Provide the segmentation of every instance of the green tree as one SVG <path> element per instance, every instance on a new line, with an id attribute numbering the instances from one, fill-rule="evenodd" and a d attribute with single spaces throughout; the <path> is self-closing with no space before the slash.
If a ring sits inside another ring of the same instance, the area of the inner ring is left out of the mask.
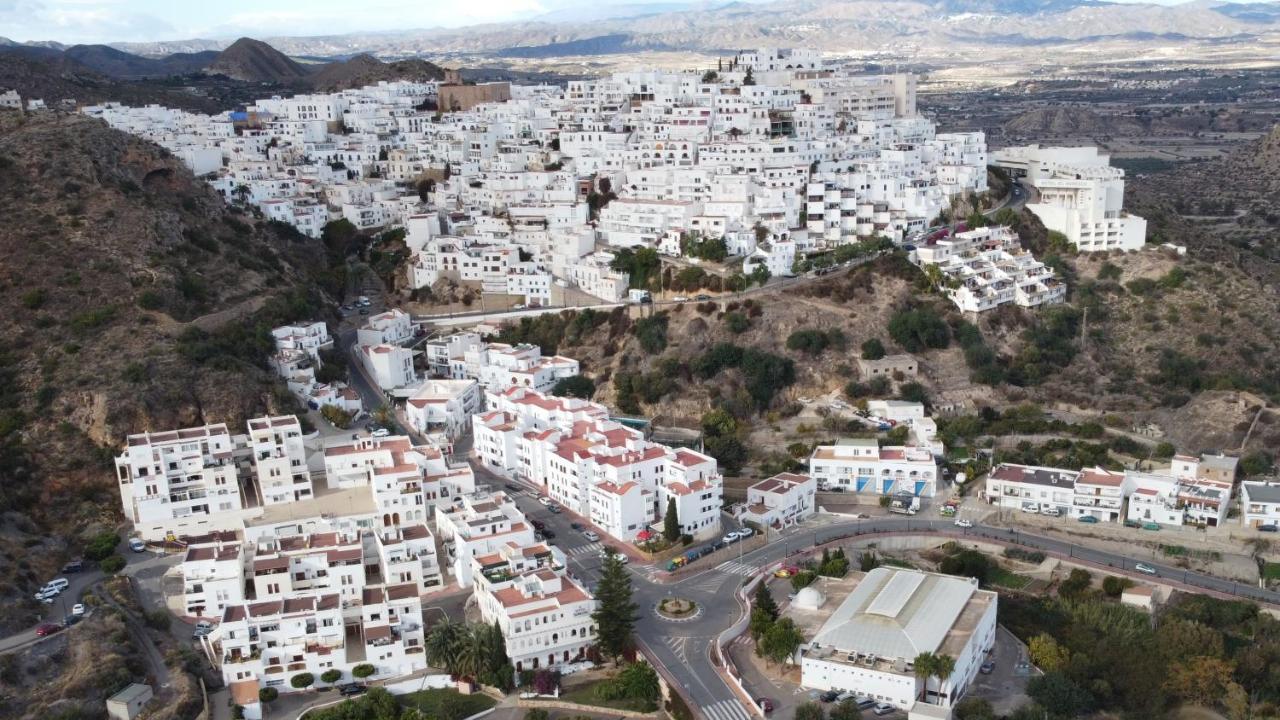
<path id="1" fill-rule="evenodd" d="M 758 584 L 753 597 L 753 609 L 758 609 L 762 610 L 767 614 L 771 621 L 777 619 L 780 614 L 780 610 L 770 591 L 766 582 L 763 581 Z"/>
<path id="2" fill-rule="evenodd" d="M 1047 672 L 1061 670 L 1066 667 L 1070 658 L 1069 650 L 1058 643 L 1054 638 L 1046 633 L 1041 633 L 1030 639 L 1028 646 L 1029 654 L 1033 662 L 1042 670 Z"/>
<path id="3" fill-rule="evenodd" d="M 967 697 L 958 702 L 954 707 L 954 720 L 998 720 L 992 705 L 988 700 L 974 697 Z"/>
<path id="4" fill-rule="evenodd" d="M 929 349 L 941 349 L 949 346 L 950 332 L 945 322 L 933 309 L 926 307 L 898 311 L 890 320 L 888 327 L 889 332 L 894 341 L 909 352 L 919 352 Z"/>
<path id="5" fill-rule="evenodd" d="M 758 654 L 762 653 L 760 642 L 763 637 L 772 626 L 776 618 L 772 616 L 764 609 L 757 607 L 753 607 L 749 618 L 748 631 L 752 639 L 756 644 Z"/>
<path id="6" fill-rule="evenodd" d="M 110 575 L 117 573 L 124 568 L 127 563 L 124 557 L 118 554 L 113 554 L 99 562 L 99 569 L 104 573 Z"/>
<path id="7" fill-rule="evenodd" d="M 426 635 L 424 643 L 425 659 L 431 666 L 443 669 L 450 674 L 459 674 L 459 657 L 464 641 L 465 627 L 452 621 L 446 619 L 430 628 Z"/>
<path id="8" fill-rule="evenodd" d="M 265 687 L 260 689 L 258 695 L 260 702 L 265 704 L 269 704 L 273 702 L 277 699 L 279 694 L 277 689 L 273 687 Z"/>
<path id="9" fill-rule="evenodd" d="M 329 669 L 322 673 L 320 677 L 321 681 L 327 684 L 333 684 L 338 682 L 342 677 L 342 671 L 335 669 Z"/>
<path id="10" fill-rule="evenodd" d="M 606 553 L 601 576 L 596 589 L 597 608 L 592 617 L 597 629 L 597 646 L 601 652 L 615 661 L 633 646 L 634 625 L 637 618 L 638 606 L 634 601 L 631 579 L 620 559 L 610 547 L 606 547 Z"/>
<path id="11" fill-rule="evenodd" d="M 929 680 L 933 677 L 937 664 L 937 657 L 932 652 L 926 651 L 918 654 L 914 659 L 912 671 L 920 685 L 920 698 L 927 701 L 927 693 Z"/>
<path id="12" fill-rule="evenodd" d="M 293 688 L 300 689 L 304 689 L 309 687 L 314 684 L 315 678 L 313 674 L 309 673 L 300 673 L 291 677 L 290 684 Z"/>
<path id="13" fill-rule="evenodd" d="M 857 706 L 855 698 L 847 698 L 834 705 L 829 713 L 829 720 L 862 720 L 862 711 Z"/>
<path id="14" fill-rule="evenodd" d="M 663 518 L 663 535 L 666 540 L 671 541 L 675 541 L 680 535 L 680 526 L 675 498 L 672 496 L 668 498 L 666 509 Z"/>
<path id="15" fill-rule="evenodd" d="M 363 663 L 365 664 L 358 664 L 352 668 L 352 674 L 354 678 L 362 679 L 373 676 L 376 672 L 376 668 L 371 664 Z"/>
<path id="16" fill-rule="evenodd" d="M 796 651 L 804 639 L 802 633 L 791 619 L 785 617 L 774 622 L 761 638 L 760 653 L 765 659 L 773 663 L 781 663 L 793 657 Z"/>
<path id="17" fill-rule="evenodd" d="M 115 532 L 106 531 L 93 536 L 86 544 L 83 551 L 85 559 L 93 561 L 100 561 L 112 555 L 120 542 L 120 538 Z"/>
<path id="18" fill-rule="evenodd" d="M 1087 689 L 1081 687 L 1062 672 L 1054 671 L 1033 678 L 1028 682 L 1027 693 L 1038 705 L 1048 711 L 1049 716 L 1055 718 L 1073 718 L 1092 711 L 1094 704 L 1094 699 Z"/>
<path id="19" fill-rule="evenodd" d="M 596 391 L 595 383 L 589 378 L 583 375 L 575 375 L 558 380 L 552 391 L 552 395 L 564 397 L 573 397 L 585 399 L 591 399 Z"/>
<path id="20" fill-rule="evenodd" d="M 861 344 L 861 357 L 866 360 L 877 360 L 882 359 L 887 354 L 884 345 L 879 339 L 872 337 Z"/>

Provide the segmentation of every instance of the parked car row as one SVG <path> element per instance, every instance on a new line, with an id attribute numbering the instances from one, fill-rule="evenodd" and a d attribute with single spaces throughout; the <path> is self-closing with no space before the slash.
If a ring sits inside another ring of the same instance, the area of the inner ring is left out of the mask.
<path id="1" fill-rule="evenodd" d="M 749 527 L 744 527 L 738 530 L 731 531 L 721 538 L 720 543 L 724 546 L 735 543 L 752 536 L 755 532 Z"/>
<path id="2" fill-rule="evenodd" d="M 47 604 L 52 604 L 53 600 L 57 597 L 69 587 L 69 581 L 64 578 L 57 578 L 48 582 L 35 594 L 34 599 Z"/>
<path id="3" fill-rule="evenodd" d="M 859 695 L 852 692 L 844 692 L 836 690 L 829 690 L 819 695 L 819 700 L 824 703 L 841 702 L 852 700 L 859 711 L 864 711 L 872 708 L 874 715 L 885 715 L 893 712 L 898 708 L 887 703 L 879 702 L 872 698 L 864 695 Z"/>

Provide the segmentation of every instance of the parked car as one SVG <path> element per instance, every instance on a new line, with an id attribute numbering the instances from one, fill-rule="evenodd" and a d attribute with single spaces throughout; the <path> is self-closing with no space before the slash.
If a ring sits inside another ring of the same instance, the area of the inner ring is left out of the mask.
<path id="1" fill-rule="evenodd" d="M 359 315 L 366 316 L 370 314 L 370 311 L 366 308 L 362 307 L 359 311 Z"/>
<path id="2" fill-rule="evenodd" d="M 575 522 L 571 522 L 570 525 L 571 528 L 576 531 L 581 531 L 585 529 L 585 525 L 581 523 Z"/>
<path id="3" fill-rule="evenodd" d="M 541 531 L 544 538 L 548 540 L 556 538 L 555 532 L 549 529 L 545 529 Z"/>
<path id="4" fill-rule="evenodd" d="M 675 296 L 673 299 L 674 302 L 680 303 L 687 302 L 689 298 L 682 296 Z"/>
<path id="5" fill-rule="evenodd" d="M 838 691 L 830 690 L 819 694 L 819 700 L 824 703 L 830 703 L 835 701 L 840 694 Z"/>
<path id="6" fill-rule="evenodd" d="M 721 540 L 713 540 L 708 546 L 713 552 L 722 548 L 725 547 L 725 543 Z"/>
<path id="7" fill-rule="evenodd" d="M 873 711 L 874 715 L 879 716 L 890 714 L 896 711 L 896 707 L 887 703 L 878 703 L 874 705 Z"/>
<path id="8" fill-rule="evenodd" d="M 539 496 L 537 500 L 539 503 L 545 506 L 549 505 L 553 502 L 546 496 Z"/>
<path id="9" fill-rule="evenodd" d="M 1090 524 L 1095 524 L 1099 522 L 1098 517 L 1091 515 L 1083 515 L 1078 518 L 1079 522 Z"/>
<path id="10" fill-rule="evenodd" d="M 970 520 L 962 518 L 957 518 L 954 522 L 955 526 L 963 528 L 972 528 L 974 524 Z"/>
<path id="11" fill-rule="evenodd" d="M 129 541 L 129 547 L 132 552 L 141 553 L 146 551 L 146 542 L 139 538 L 131 538 Z"/>
<path id="12" fill-rule="evenodd" d="M 587 530 L 583 532 L 583 536 L 590 542 L 595 542 L 599 541 L 600 537 L 598 534 L 591 530 Z"/>
<path id="13" fill-rule="evenodd" d="M 194 628 L 192 638 L 197 639 L 202 638 L 209 634 L 214 628 L 213 624 L 210 621 L 201 621 L 197 622 Z"/>
<path id="14" fill-rule="evenodd" d="M 44 587 L 46 589 L 53 589 L 60 593 L 66 590 L 69 586 L 69 581 L 64 578 L 57 578 L 46 583 Z"/>
<path id="15" fill-rule="evenodd" d="M 1141 573 L 1154 576 L 1158 576 L 1158 571 L 1154 567 L 1144 563 L 1137 563 L 1135 566 L 1135 570 Z"/>
<path id="16" fill-rule="evenodd" d="M 546 529 L 546 525 L 543 521 L 535 519 L 531 519 L 530 524 L 537 530 L 541 531 Z"/>
<path id="17" fill-rule="evenodd" d="M 549 512 L 553 514 L 558 514 L 561 512 L 561 508 L 554 504 L 548 504 L 546 507 Z"/>
<path id="18" fill-rule="evenodd" d="M 1044 508 L 1040 511 L 1042 515 L 1053 517 L 1057 517 L 1061 514 L 1059 508 L 1050 506 Z"/>
<path id="19" fill-rule="evenodd" d="M 695 300 L 702 302 L 711 300 L 713 298 L 707 294 L 699 294 L 695 296 Z"/>
<path id="20" fill-rule="evenodd" d="M 42 623 L 36 627 L 35 631 L 36 637 L 45 637 L 56 633 L 62 629 L 60 626 L 50 623 Z"/>
<path id="21" fill-rule="evenodd" d="M 1162 528 L 1158 523 L 1152 522 L 1147 522 L 1142 525 L 1142 529 L 1150 531 L 1158 531 Z"/>
<path id="22" fill-rule="evenodd" d="M 1274 533 L 1278 531 L 1278 527 L 1275 525 L 1269 524 L 1265 524 L 1257 527 L 1256 529 L 1261 532 Z"/>
<path id="23" fill-rule="evenodd" d="M 86 613 L 86 608 L 84 604 L 74 604 L 71 610 L 71 614 L 77 616 L 84 616 Z"/>
<path id="24" fill-rule="evenodd" d="M 780 568 L 773 573 L 775 578 L 789 578 L 793 574 L 790 568 L 784 568 Z"/>
<path id="25" fill-rule="evenodd" d="M 366 687 L 362 684 L 358 683 L 349 683 L 338 686 L 338 691 L 341 696 L 348 697 L 358 695 L 363 693 L 366 691 Z"/>
<path id="26" fill-rule="evenodd" d="M 63 617 L 63 619 L 61 624 L 63 628 L 68 628 L 77 623 L 82 619 L 80 616 L 69 614 Z"/>
<path id="27" fill-rule="evenodd" d="M 1025 503 L 1021 506 L 1021 510 L 1026 513 L 1033 514 L 1038 514 L 1040 509 L 1037 503 Z"/>
<path id="28" fill-rule="evenodd" d="M 860 711 L 864 711 L 876 705 L 877 704 L 875 700 L 869 697 L 860 695 L 855 698 L 855 705 Z"/>
<path id="29" fill-rule="evenodd" d="M 989 660 L 980 665 L 980 673 L 985 674 L 991 674 L 995 667 L 995 663 Z"/>
<path id="30" fill-rule="evenodd" d="M 614 549 L 614 554 L 618 559 L 621 564 L 625 565 L 629 563 L 629 559 L 628 556 L 615 550 Z M 602 549 L 599 556 L 603 559 L 609 556 L 607 549 Z"/>
<path id="31" fill-rule="evenodd" d="M 522 489 L 520 487 L 510 483 L 508 483 L 503 486 L 508 492 L 517 493 Z"/>
<path id="32" fill-rule="evenodd" d="M 722 537 L 720 541 L 723 545 L 729 545 L 737 542 L 740 538 L 734 531 Z"/>
<path id="33" fill-rule="evenodd" d="M 745 539 L 750 537 L 754 534 L 754 530 L 749 527 L 743 527 L 736 531 L 737 536 L 741 539 Z"/>
<path id="34" fill-rule="evenodd" d="M 764 713 L 771 713 L 774 709 L 774 704 L 772 700 L 768 698 L 760 697 L 762 698 L 757 698 L 757 704 Z"/>
<path id="35" fill-rule="evenodd" d="M 34 595 L 34 600 L 48 604 L 52 604 L 53 600 L 60 594 L 59 590 L 51 588 L 43 588 Z"/>
<path id="36" fill-rule="evenodd" d="M 373 430 L 370 434 L 372 437 L 379 438 L 387 437 L 390 435 L 390 431 L 386 428 L 379 427 Z"/>
<path id="37" fill-rule="evenodd" d="M 77 560 L 73 560 L 65 564 L 62 568 L 60 572 L 65 573 L 77 573 L 83 571 L 83 561 L 78 559 Z"/>

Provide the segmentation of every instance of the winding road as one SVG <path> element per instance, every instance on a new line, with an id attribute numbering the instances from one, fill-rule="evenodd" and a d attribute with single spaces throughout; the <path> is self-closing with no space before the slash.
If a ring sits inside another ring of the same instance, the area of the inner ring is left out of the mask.
<path id="1" fill-rule="evenodd" d="M 1016 530 L 978 525 L 972 528 L 957 528 L 951 520 L 934 520 L 905 517 L 879 517 L 862 520 L 838 520 L 824 524 L 790 529 L 769 544 L 672 582 L 666 582 L 667 574 L 650 566 L 632 564 L 634 596 L 642 611 L 635 631 L 648 655 L 669 671 L 691 707 L 705 720 L 748 720 L 759 713 L 724 678 L 713 660 L 716 640 L 741 617 L 742 609 L 735 595 L 747 578 L 762 570 L 770 571 L 787 557 L 827 543 L 877 536 L 921 536 L 1018 546 L 1042 551 L 1052 556 L 1188 591 L 1245 599 L 1280 606 L 1280 593 L 1151 561 L 1147 556 L 1135 558 Z M 544 521 L 556 531 L 558 546 L 568 554 L 571 572 L 591 584 L 599 577 L 598 543 L 590 544 L 569 526 L 567 514 L 551 515 L 530 494 L 516 498 L 525 513 Z M 688 621 L 676 622 L 659 619 L 651 609 L 663 598 L 673 595 L 691 599 L 709 610 Z M 1157 576 L 1139 573 L 1134 568 L 1138 562 L 1156 568 Z"/>

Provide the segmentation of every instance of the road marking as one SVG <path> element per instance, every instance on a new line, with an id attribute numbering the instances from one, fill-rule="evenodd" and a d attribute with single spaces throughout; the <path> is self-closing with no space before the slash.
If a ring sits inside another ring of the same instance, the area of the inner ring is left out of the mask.
<path id="1" fill-rule="evenodd" d="M 567 553 L 572 556 L 578 556 L 589 553 L 597 553 L 601 551 L 603 545 L 599 542 L 594 542 L 586 545 L 582 545 L 568 550 Z"/>
<path id="2" fill-rule="evenodd" d="M 703 708 L 705 713 L 714 720 L 751 720 L 751 716 L 745 709 L 739 701 L 735 700 L 726 700 L 718 702 Z"/>
<path id="3" fill-rule="evenodd" d="M 745 576 L 753 574 L 758 568 L 734 561 L 726 561 L 717 566 L 715 570 L 726 573 Z"/>
<path id="4" fill-rule="evenodd" d="M 687 645 L 688 637 L 678 636 L 665 636 L 663 641 L 682 663 L 688 663 L 687 652 Z"/>

